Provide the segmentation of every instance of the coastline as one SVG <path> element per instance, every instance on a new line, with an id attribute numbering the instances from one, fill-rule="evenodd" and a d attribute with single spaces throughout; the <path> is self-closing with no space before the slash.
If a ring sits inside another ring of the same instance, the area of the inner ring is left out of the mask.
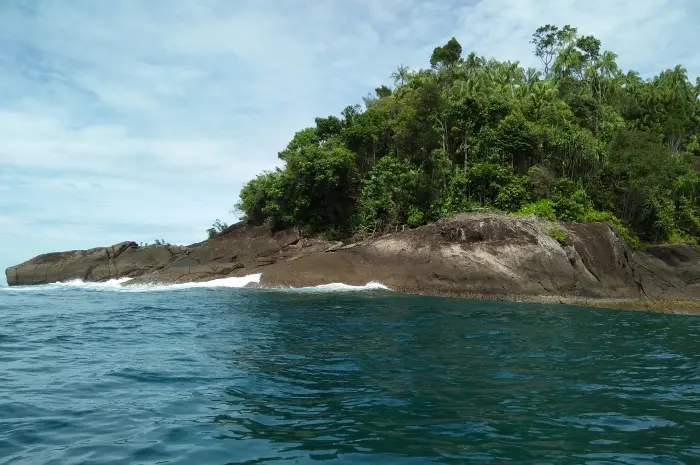
<path id="1" fill-rule="evenodd" d="M 401 293 L 487 300 L 535 302 L 682 314 L 700 314 L 700 248 L 688 244 L 651 246 L 641 250 L 632 250 L 614 228 L 605 223 L 553 223 L 526 217 L 514 217 L 491 214 L 463 214 L 431 224 L 353 243 L 330 241 L 317 237 L 302 237 L 298 231 L 290 230 L 274 232 L 264 226 L 238 224 L 206 241 L 188 246 L 167 246 L 141 247 L 130 241 L 103 248 L 45 254 L 5 270 L 9 285 L 37 285 L 77 279 L 87 282 L 102 282 L 118 278 L 131 278 L 126 285 L 179 284 L 261 274 L 256 287 L 308 287 L 338 283 L 361 287 L 373 281 Z M 552 237 L 550 232 L 554 228 L 565 233 L 565 241 Z"/>

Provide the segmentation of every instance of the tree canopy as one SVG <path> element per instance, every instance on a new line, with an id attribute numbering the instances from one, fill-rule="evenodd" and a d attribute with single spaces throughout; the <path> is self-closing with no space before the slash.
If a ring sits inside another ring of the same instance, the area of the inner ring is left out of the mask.
<path id="1" fill-rule="evenodd" d="M 260 174 L 243 188 L 236 207 L 250 223 L 268 222 L 274 228 L 296 227 L 336 237 L 386 232 L 401 227 L 413 227 L 461 212 L 491 210 L 571 221 L 609 221 L 632 241 L 652 242 L 697 241 L 700 236 L 700 177 L 695 168 L 700 151 L 700 78 L 693 83 L 680 65 L 645 80 L 636 72 L 619 68 L 615 53 L 603 49 L 600 39 L 580 34 L 575 27 L 546 25 L 534 32 L 531 43 L 542 69 L 524 69 L 519 62 L 488 59 L 471 52 L 465 57 L 460 43 L 454 38 L 433 51 L 428 69 L 411 70 L 402 64 L 391 75 L 392 85 L 382 84 L 359 105 L 347 106 L 339 115 L 315 118 L 315 126 L 299 130 L 279 156 L 285 163 L 284 168 Z"/>

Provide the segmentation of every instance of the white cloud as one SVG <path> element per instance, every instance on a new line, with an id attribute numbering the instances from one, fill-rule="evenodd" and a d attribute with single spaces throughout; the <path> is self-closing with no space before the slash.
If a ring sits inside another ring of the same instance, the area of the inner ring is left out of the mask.
<path id="1" fill-rule="evenodd" d="M 475 44 L 475 48 L 479 53 L 503 59 L 519 59 L 524 63 L 536 65 L 529 39 L 534 29 L 540 25 L 549 23 L 559 25 L 569 24 L 577 28 L 581 34 L 591 34 L 601 39 L 604 48 L 618 53 L 620 65 L 626 68 L 634 68 L 648 75 L 654 74 L 665 68 L 673 67 L 686 57 L 683 63 L 694 76 L 700 74 L 700 61 L 691 59 L 695 50 L 692 44 L 700 40 L 700 31 L 695 26 L 700 15 L 700 4 L 691 0 L 590 0 L 586 1 L 572 0 L 549 1 L 527 0 L 486 0 L 478 3 L 472 8 L 461 9 L 457 37 L 463 40 L 463 44 Z"/>
<path id="2" fill-rule="evenodd" d="M 487 0 L 475 1 L 447 0 L 327 0 L 196 0 L 120 0 L 106 4 L 90 0 L 38 1 L 7 0 L 0 3 L 0 185 L 0 268 L 45 251 L 101 245 L 128 239 L 143 241 L 159 237 L 176 242 L 195 242 L 216 216 L 233 221 L 228 213 L 244 180 L 278 163 L 276 156 L 296 130 L 312 123 L 314 116 L 337 113 L 346 105 L 362 102 L 360 98 L 379 84 L 390 82 L 389 75 L 400 62 L 415 67 L 426 66 L 433 47 L 456 35 L 466 50 L 536 66 L 528 41 L 533 30 L 545 23 L 570 24 L 603 40 L 603 46 L 620 54 L 619 63 L 648 75 L 683 62 L 693 77 L 700 74 L 698 18 L 700 7 L 692 0 Z"/>

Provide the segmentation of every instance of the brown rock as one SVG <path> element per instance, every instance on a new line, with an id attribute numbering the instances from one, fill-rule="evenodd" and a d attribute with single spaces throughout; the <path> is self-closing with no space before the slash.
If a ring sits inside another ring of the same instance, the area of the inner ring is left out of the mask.
<path id="1" fill-rule="evenodd" d="M 78 278 L 90 281 L 101 281 L 118 277 L 133 277 L 132 283 L 159 282 L 170 283 L 206 280 L 261 272 L 261 286 L 309 286 L 334 282 L 362 285 L 372 281 L 380 282 L 397 291 L 437 295 L 478 296 L 494 298 L 550 296 L 565 298 L 700 300 L 700 248 L 689 245 L 655 246 L 633 252 L 609 225 L 601 223 L 563 223 L 556 225 L 567 233 L 567 246 L 562 246 L 547 234 L 549 224 L 530 218 L 466 214 L 418 228 L 346 245 L 340 242 L 331 243 L 317 238 L 301 238 L 296 231 L 270 232 L 266 227 L 237 224 L 207 241 L 185 247 L 139 247 L 131 241 L 104 248 L 42 255 L 5 271 L 9 285 L 39 284 Z"/>

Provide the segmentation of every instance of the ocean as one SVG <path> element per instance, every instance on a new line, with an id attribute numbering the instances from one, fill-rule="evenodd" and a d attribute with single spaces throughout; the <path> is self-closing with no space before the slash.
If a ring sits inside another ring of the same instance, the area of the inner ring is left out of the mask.
<path id="1" fill-rule="evenodd" d="M 700 464 L 700 318 L 524 303 L 487 302 L 401 295 L 374 285 L 363 287 L 338 286 L 297 290 L 240 289 L 241 279 L 211 284 L 122 288 L 115 282 L 99 284 L 70 283 L 23 288 L 0 288 L 0 464 L 383 464 L 484 463 L 550 464 Z"/>

